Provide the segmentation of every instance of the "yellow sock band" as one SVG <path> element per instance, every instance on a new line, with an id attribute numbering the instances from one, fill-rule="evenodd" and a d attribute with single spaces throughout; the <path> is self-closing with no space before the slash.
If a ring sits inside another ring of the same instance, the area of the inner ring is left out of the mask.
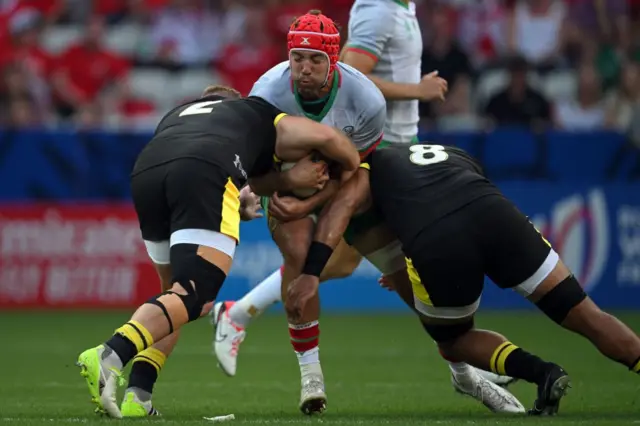
<path id="1" fill-rule="evenodd" d="M 494 352 L 491 358 L 490 363 L 490 367 L 491 371 L 497 374 L 502 375 L 507 375 L 505 369 L 505 364 L 506 360 L 511 353 L 519 347 L 507 341 L 498 346 Z"/>
<path id="2" fill-rule="evenodd" d="M 149 347 L 136 355 L 133 360 L 133 363 L 140 362 L 146 362 L 153 366 L 157 371 L 159 373 L 163 367 L 166 361 L 167 357 L 164 353 L 157 349 L 152 347 Z"/>
<path id="3" fill-rule="evenodd" d="M 137 321 L 131 320 L 115 331 L 132 342 L 136 347 L 137 351 L 140 352 L 154 344 L 153 337 L 145 327 Z"/>

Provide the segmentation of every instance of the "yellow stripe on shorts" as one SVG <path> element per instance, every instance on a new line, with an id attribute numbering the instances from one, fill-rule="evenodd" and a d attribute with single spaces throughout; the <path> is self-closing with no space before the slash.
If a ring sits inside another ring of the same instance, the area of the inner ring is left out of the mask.
<path id="1" fill-rule="evenodd" d="M 412 260 L 408 258 L 405 258 L 407 269 L 408 274 L 412 287 L 414 295 L 418 300 L 424 304 L 430 306 L 434 306 L 427 291 L 423 284 L 422 285 L 421 279 L 417 271 L 413 265 Z"/>
<path id="2" fill-rule="evenodd" d="M 239 243 L 240 215 L 240 208 L 239 191 L 229 176 L 225 186 L 225 190 L 223 195 L 220 230 L 221 233 L 233 238 Z"/>

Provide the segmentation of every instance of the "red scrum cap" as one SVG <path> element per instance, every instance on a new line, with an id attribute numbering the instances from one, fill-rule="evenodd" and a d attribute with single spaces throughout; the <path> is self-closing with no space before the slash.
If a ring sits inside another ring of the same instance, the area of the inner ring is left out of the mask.
<path id="1" fill-rule="evenodd" d="M 289 55 L 293 51 L 298 50 L 313 51 L 321 53 L 327 56 L 330 65 L 325 83 L 332 76 L 339 58 L 340 42 L 340 35 L 337 27 L 333 20 L 318 11 L 310 11 L 310 12 L 295 19 L 289 30 L 287 38 Z"/>

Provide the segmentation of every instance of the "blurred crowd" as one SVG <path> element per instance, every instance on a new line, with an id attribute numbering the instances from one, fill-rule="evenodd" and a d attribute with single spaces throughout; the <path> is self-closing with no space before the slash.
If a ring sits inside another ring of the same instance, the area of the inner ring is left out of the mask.
<path id="1" fill-rule="evenodd" d="M 287 58 L 285 35 L 292 18 L 317 7 L 342 25 L 343 42 L 346 38 L 351 0 L 0 0 L 0 125 L 7 127 L 73 126 L 92 129 L 108 126 L 150 126 L 169 106 L 197 94 L 192 86 L 206 81 L 226 83 L 246 94 L 263 71 Z M 537 129 L 553 128 L 581 131 L 605 128 L 620 130 L 640 139 L 640 0 L 416 0 L 416 11 L 422 26 L 424 50 L 422 60 L 423 74 L 435 70 L 450 83 L 448 101 L 421 105 L 422 127 L 445 129 L 484 129 L 496 126 L 528 126 Z"/>

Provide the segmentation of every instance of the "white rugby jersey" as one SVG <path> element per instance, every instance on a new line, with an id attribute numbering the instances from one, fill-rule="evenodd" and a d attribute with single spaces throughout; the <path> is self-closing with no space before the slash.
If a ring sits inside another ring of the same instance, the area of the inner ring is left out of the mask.
<path id="1" fill-rule="evenodd" d="M 290 66 L 289 62 L 285 61 L 275 66 L 262 75 L 254 85 L 249 95 L 262 98 L 287 114 L 298 116 L 305 116 L 316 121 L 340 129 L 351 138 L 356 147 L 362 154 L 382 139 L 386 116 L 386 105 L 384 97 L 377 87 L 363 74 L 352 67 L 339 62 L 333 76 L 334 80 L 327 103 L 319 115 L 312 114 L 305 112 L 301 105 L 301 101 L 292 83 Z"/>
<path id="2" fill-rule="evenodd" d="M 421 79 L 422 34 L 415 13 L 415 3 L 407 3 L 397 0 L 356 0 L 351 9 L 348 30 L 347 48 L 372 56 L 377 62 L 372 74 L 389 82 L 418 84 Z M 385 128 L 385 140 L 392 142 L 410 142 L 417 136 L 419 119 L 418 100 L 388 101 L 387 106 L 387 120 Z"/>

